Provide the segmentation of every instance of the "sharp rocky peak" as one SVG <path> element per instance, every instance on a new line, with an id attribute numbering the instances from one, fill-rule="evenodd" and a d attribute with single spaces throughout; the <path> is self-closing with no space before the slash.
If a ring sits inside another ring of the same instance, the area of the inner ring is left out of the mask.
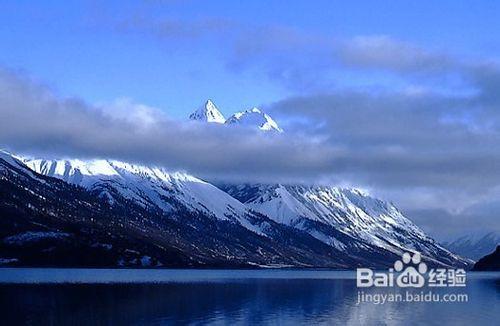
<path id="1" fill-rule="evenodd" d="M 222 113 L 218 109 L 212 100 L 208 99 L 205 104 L 195 111 L 189 116 L 190 119 L 200 121 L 212 123 L 218 123 L 223 124 L 226 120 Z"/>

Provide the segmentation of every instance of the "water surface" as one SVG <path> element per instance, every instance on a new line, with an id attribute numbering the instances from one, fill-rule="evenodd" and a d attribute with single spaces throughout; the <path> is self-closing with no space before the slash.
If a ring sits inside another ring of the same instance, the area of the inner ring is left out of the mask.
<path id="1" fill-rule="evenodd" d="M 129 270 L 95 269 L 0 269 L 0 315 L 4 324 L 114 324 L 259 324 L 282 325 L 297 324 L 398 325 L 426 324 L 433 325 L 497 325 L 500 318 L 500 273 L 468 273 L 467 287 L 458 289 L 432 289 L 438 293 L 467 293 L 469 302 L 392 302 L 383 304 L 359 303 L 354 272 L 296 270 Z M 402 289 L 375 289 L 387 293 L 399 293 Z M 375 293 L 369 289 L 364 293 Z"/>

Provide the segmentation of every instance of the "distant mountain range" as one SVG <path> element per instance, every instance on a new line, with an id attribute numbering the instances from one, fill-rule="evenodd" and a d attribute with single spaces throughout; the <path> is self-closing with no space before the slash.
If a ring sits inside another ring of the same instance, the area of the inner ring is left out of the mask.
<path id="1" fill-rule="evenodd" d="M 443 246 L 451 251 L 456 253 L 463 257 L 469 258 L 476 261 L 482 257 L 494 251 L 497 246 L 500 245 L 500 232 L 487 232 L 485 233 L 479 233 L 464 235 L 452 241 L 442 242 Z"/>
<path id="2" fill-rule="evenodd" d="M 394 205 L 372 197 L 360 190 L 334 187 L 274 184 L 231 184 L 215 185 L 186 173 L 172 172 L 160 167 L 145 166 L 112 160 L 42 159 L 17 156 L 7 152 L 0 152 L 0 263 L 21 266 L 153 266 L 186 267 L 312 267 L 346 269 L 358 267 L 388 268 L 404 251 L 420 252 L 429 265 L 469 267 L 471 262 L 442 247 L 402 214 Z M 190 118 L 198 121 L 239 125 L 266 131 L 282 132 L 281 128 L 266 114 L 257 109 L 241 112 L 226 120 L 213 103 L 209 100 L 202 108 L 191 114 Z"/>

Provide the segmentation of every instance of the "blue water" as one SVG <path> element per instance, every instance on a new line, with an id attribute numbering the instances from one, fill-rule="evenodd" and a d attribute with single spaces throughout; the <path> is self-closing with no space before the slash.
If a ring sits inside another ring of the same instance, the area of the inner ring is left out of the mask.
<path id="1" fill-rule="evenodd" d="M 456 293 L 468 295 L 468 302 L 388 302 L 381 304 L 366 302 L 358 303 L 358 290 L 353 272 L 325 271 L 260 270 L 135 270 L 69 269 L 0 269 L 0 325 L 28 324 L 79 325 L 154 324 L 243 324 L 287 325 L 294 324 L 389 325 L 500 325 L 500 273 L 468 273 L 466 288 L 453 288 L 433 289 L 435 294 Z M 400 293 L 403 289 L 365 289 L 363 293 Z M 429 290 L 413 289 L 412 293 Z"/>

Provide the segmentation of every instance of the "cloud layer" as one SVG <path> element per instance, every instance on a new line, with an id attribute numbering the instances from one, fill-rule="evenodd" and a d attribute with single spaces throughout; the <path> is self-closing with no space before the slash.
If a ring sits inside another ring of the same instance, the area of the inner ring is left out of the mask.
<path id="1" fill-rule="evenodd" d="M 163 165 L 172 169 L 181 169 L 210 178 L 247 180 L 284 179 L 295 175 L 305 180 L 325 172 L 333 153 L 327 150 L 320 154 L 318 144 L 311 140 L 301 139 L 274 134 L 266 134 L 254 130 L 184 121 L 171 120 L 160 110 L 122 99 L 108 105 L 93 106 L 76 99 L 60 99 L 43 86 L 8 71 L 0 71 L 0 143 L 16 151 L 22 151 L 42 155 L 115 158 L 134 162 Z"/>

